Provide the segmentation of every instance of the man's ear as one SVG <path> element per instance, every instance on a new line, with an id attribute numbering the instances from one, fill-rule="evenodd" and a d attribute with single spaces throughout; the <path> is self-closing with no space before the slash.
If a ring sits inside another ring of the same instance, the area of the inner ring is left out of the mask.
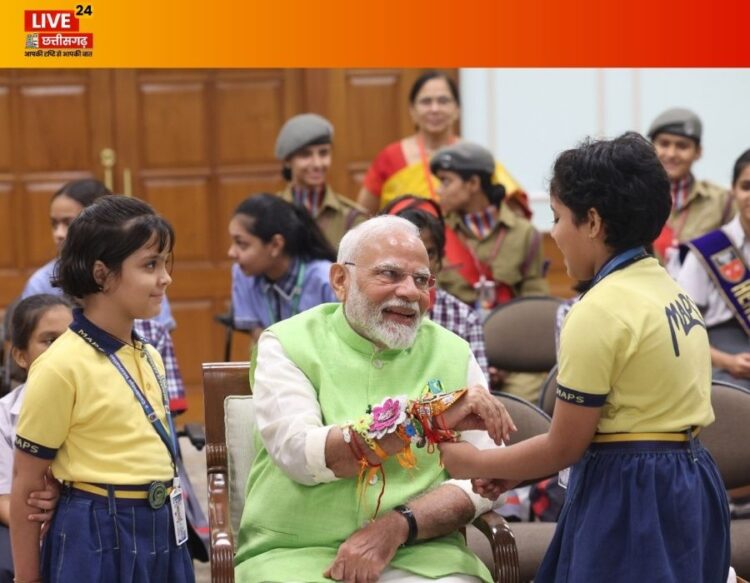
<path id="1" fill-rule="evenodd" d="M 350 274 L 344 265 L 337 263 L 331 265 L 329 276 L 329 280 L 331 287 L 339 301 L 344 302 L 346 299 L 350 281 Z"/>

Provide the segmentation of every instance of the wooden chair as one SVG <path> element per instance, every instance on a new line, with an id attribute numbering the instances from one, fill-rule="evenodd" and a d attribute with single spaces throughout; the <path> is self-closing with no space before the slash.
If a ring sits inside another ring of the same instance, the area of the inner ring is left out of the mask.
<path id="1" fill-rule="evenodd" d="M 555 323 L 557 309 L 563 300 L 550 296 L 520 297 L 498 307 L 490 313 L 484 323 L 484 330 L 487 358 L 490 365 L 500 369 L 512 372 L 547 372 L 556 364 Z"/>
<path id="2" fill-rule="evenodd" d="M 203 363 L 204 402 L 205 406 L 207 470 L 208 478 L 208 508 L 210 532 L 210 557 L 212 583 L 232 583 L 234 579 L 233 561 L 235 537 L 245 493 L 244 488 L 253 455 L 247 449 L 252 447 L 251 431 L 254 423 L 248 362 Z M 476 529 L 487 537 L 489 544 L 489 553 L 478 553 L 488 565 L 495 580 L 510 583 L 519 581 L 518 557 L 513 533 L 501 516 L 489 511 L 474 522 Z M 531 434 L 538 429 L 527 429 L 532 426 L 523 422 L 525 415 L 515 411 L 517 407 L 535 407 L 516 397 L 502 396 L 519 428 L 514 440 L 521 435 Z M 246 443 L 227 443 L 228 424 L 232 424 L 232 416 L 240 412 L 249 418 L 240 423 L 244 435 L 232 438 Z M 473 540 L 477 537 L 470 534 L 468 538 L 474 551 Z"/>
<path id="3" fill-rule="evenodd" d="M 750 390 L 723 381 L 714 381 L 712 387 L 712 404 L 716 418 L 714 422 L 701 432 L 699 439 L 712 455 L 716 462 L 727 490 L 750 485 L 750 455 L 747 450 L 750 439 Z M 750 517 L 731 520 L 731 563 L 739 577 L 750 579 Z"/>

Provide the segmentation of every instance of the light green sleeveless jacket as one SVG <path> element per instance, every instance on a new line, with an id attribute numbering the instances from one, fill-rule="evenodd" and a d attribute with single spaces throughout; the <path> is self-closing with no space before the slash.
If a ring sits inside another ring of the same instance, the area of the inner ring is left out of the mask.
<path id="1" fill-rule="evenodd" d="M 415 399 L 429 379 L 440 379 L 448 392 L 465 386 L 470 355 L 468 343 L 427 319 L 421 326 L 413 346 L 406 350 L 375 351 L 372 344 L 354 332 L 346 321 L 341 304 L 324 304 L 270 327 L 287 355 L 308 377 L 318 395 L 324 425 L 339 424 L 354 420 L 365 412 L 368 405 L 380 403 L 386 396 L 405 394 Z M 340 544 L 372 517 L 381 487 L 381 479 L 367 488 L 360 504 L 355 477 L 307 487 L 294 481 L 277 468 L 258 438 L 259 449 L 248 480 L 247 499 L 242 518 L 235 562 L 237 583 L 302 581 L 330 583 L 322 574 L 333 561 Z M 490 574 L 478 558 L 468 550 L 459 533 L 399 549 L 390 566 L 434 579 L 454 573 L 470 574 L 491 582 Z M 394 457 L 384 463 L 386 484 L 379 515 L 449 479 L 440 466 L 437 452 L 429 456 L 424 449 L 413 448 L 417 458 L 417 468 L 411 471 L 401 468 Z"/>

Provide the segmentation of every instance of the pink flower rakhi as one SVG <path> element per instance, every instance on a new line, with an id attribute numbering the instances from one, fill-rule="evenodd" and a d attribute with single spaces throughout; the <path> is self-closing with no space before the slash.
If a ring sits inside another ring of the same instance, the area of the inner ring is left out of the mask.
<path id="1" fill-rule="evenodd" d="M 395 431 L 407 418 L 407 400 L 405 396 L 399 396 L 386 398 L 382 403 L 373 407 L 371 412 L 372 418 L 372 422 L 368 430 L 368 436 L 372 439 L 380 439 L 387 434 Z"/>

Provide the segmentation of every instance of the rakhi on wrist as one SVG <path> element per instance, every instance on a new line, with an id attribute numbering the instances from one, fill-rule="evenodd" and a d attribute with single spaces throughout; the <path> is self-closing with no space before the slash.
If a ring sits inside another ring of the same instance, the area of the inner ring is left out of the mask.
<path id="1" fill-rule="evenodd" d="M 411 445 L 422 448 L 426 446 L 429 453 L 433 452 L 436 444 L 447 441 L 458 441 L 460 436 L 459 432 L 446 428 L 442 415 L 467 393 L 467 388 L 445 394 L 439 380 L 430 380 L 421 392 L 422 398 L 415 400 L 409 400 L 404 396 L 386 397 L 380 404 L 368 407 L 367 413 L 351 424 L 345 424 L 342 428 L 345 442 L 349 445 L 360 466 L 357 489 L 361 500 L 367 486 L 378 471 L 382 474 L 383 479 L 377 505 L 373 517 L 377 515 L 385 487 L 385 474 L 382 463 L 388 456 L 378 442 L 390 434 L 396 434 L 405 445 L 396 455 L 399 464 L 406 469 L 414 469 L 417 463 Z M 380 459 L 381 463 L 373 465 L 356 444 L 356 436 L 360 437 L 370 450 Z"/>

